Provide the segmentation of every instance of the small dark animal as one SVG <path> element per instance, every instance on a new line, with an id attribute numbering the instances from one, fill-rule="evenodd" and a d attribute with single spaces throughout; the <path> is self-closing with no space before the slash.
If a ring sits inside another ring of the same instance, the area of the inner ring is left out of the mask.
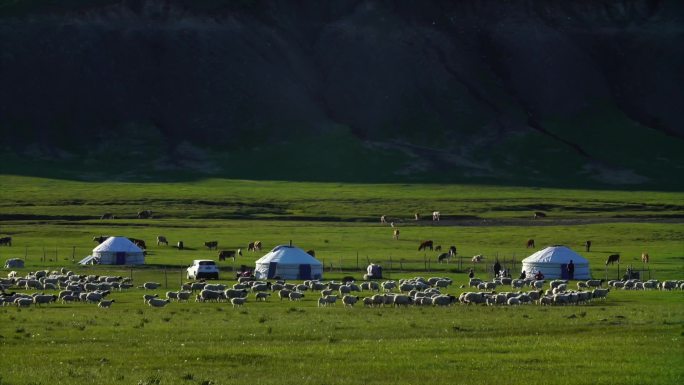
<path id="1" fill-rule="evenodd" d="M 164 244 L 168 246 L 168 242 L 165 236 L 161 236 L 161 235 L 157 237 L 157 245 Z"/>
<path id="2" fill-rule="evenodd" d="M 313 257 L 317 256 L 316 255 L 315 252 L 316 251 L 312 249 L 305 252 Z"/>
<path id="3" fill-rule="evenodd" d="M 591 240 L 587 240 L 585 243 L 585 248 L 586 252 L 589 252 L 592 244 L 592 241 Z"/>
<path id="4" fill-rule="evenodd" d="M 179 250 L 183 250 L 184 248 L 184 242 L 182 241 L 178 241 L 177 244 L 177 249 Z"/>
<path id="5" fill-rule="evenodd" d="M 529 239 L 526 244 L 526 247 L 529 248 L 535 248 L 535 243 L 534 239 Z"/>
<path id="6" fill-rule="evenodd" d="M 144 240 L 132 238 L 128 238 L 130 241 L 143 250 L 146 249 L 146 244 Z"/>
<path id="7" fill-rule="evenodd" d="M 12 240 L 12 238 L 10 237 L 4 237 L 0 238 L 0 245 L 4 245 L 11 246 Z"/>
<path id="8" fill-rule="evenodd" d="M 137 213 L 137 218 L 140 219 L 147 219 L 152 217 L 152 211 L 150 210 L 142 210 Z"/>
<path id="9" fill-rule="evenodd" d="M 614 254 L 609 256 L 605 264 L 607 265 L 610 264 L 612 265 L 615 262 L 620 263 L 620 255 L 618 254 Z"/>
<path id="10" fill-rule="evenodd" d="M 428 247 L 432 252 L 433 248 L 433 241 L 431 240 L 425 240 L 427 241 L 423 241 L 419 246 L 418 251 L 427 249 Z"/>
<path id="11" fill-rule="evenodd" d="M 434 251 L 441 251 L 442 249 L 441 245 L 437 245 L 436 247 L 435 245 Z"/>
<path id="12" fill-rule="evenodd" d="M 111 213 L 105 213 L 99 218 L 103 220 L 108 219 L 114 219 L 114 215 Z"/>
<path id="13" fill-rule="evenodd" d="M 452 254 L 452 257 L 456 255 L 457 251 L 456 246 L 452 245 L 449 249 L 449 253 Z"/>
<path id="14" fill-rule="evenodd" d="M 213 249 L 217 249 L 218 241 L 207 241 L 209 242 L 204 242 L 204 244 L 209 250 Z"/>
<path id="15" fill-rule="evenodd" d="M 452 256 L 452 254 L 447 252 L 448 253 L 442 253 L 437 257 L 438 261 L 438 263 L 442 263 L 444 260 L 445 262 L 446 260 L 447 264 Z"/>
<path id="16" fill-rule="evenodd" d="M 98 237 L 93 237 L 93 241 L 98 243 L 99 244 L 103 243 L 105 240 L 109 238 L 109 236 L 100 236 Z"/>
<path id="17" fill-rule="evenodd" d="M 237 249 L 237 251 L 229 250 L 223 250 L 219 251 L 218 255 L 219 261 L 223 261 L 227 258 L 232 258 L 234 262 L 235 261 L 236 255 L 242 256 L 242 254 L 241 249 Z"/>
<path id="18" fill-rule="evenodd" d="M 535 212 L 534 213 L 533 219 L 545 218 L 546 216 L 547 215 L 543 212 L 537 212 L 539 211 Z"/>

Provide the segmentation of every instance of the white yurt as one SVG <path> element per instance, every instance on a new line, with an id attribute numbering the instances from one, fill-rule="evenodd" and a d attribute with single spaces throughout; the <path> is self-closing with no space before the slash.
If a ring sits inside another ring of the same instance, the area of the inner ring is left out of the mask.
<path id="1" fill-rule="evenodd" d="M 591 278 L 588 260 L 567 247 L 560 245 L 547 247 L 537 252 L 522 260 L 522 271 L 525 271 L 528 277 L 532 277 L 540 270 L 546 279 L 569 279 L 567 265 L 572 261 L 575 267 L 573 279 L 577 279 L 582 280 Z"/>
<path id="2" fill-rule="evenodd" d="M 85 258 L 80 264 L 85 264 L 91 262 L 102 264 L 115 265 L 139 265 L 145 263 L 145 258 L 143 250 L 137 246 L 127 238 L 123 237 L 110 237 L 94 249 L 91 256 Z"/>
<path id="3" fill-rule="evenodd" d="M 289 245 L 279 245 L 261 258 L 256 261 L 255 276 L 258 279 L 271 279 L 275 278 L 297 280 L 318 279 L 322 279 L 323 269 L 323 264 L 315 258 L 299 248 Z"/>

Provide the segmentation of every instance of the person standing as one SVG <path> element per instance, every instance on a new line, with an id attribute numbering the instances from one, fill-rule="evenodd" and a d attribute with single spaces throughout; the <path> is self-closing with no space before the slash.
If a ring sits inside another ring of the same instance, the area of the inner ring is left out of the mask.
<path id="1" fill-rule="evenodd" d="M 493 267 L 495 277 L 498 277 L 500 273 L 501 267 L 500 263 L 499 262 L 497 258 Z"/>
<path id="2" fill-rule="evenodd" d="M 572 260 L 571 259 L 569 263 L 567 266 L 568 278 L 571 280 L 575 279 L 574 278 L 575 266 Z"/>

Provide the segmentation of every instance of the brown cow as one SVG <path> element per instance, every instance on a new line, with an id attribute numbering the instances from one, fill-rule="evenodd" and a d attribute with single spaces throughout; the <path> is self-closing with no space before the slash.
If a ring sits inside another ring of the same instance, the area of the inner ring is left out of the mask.
<path id="1" fill-rule="evenodd" d="M 535 248 L 535 243 L 534 239 L 528 239 L 527 243 L 526 244 L 526 248 Z"/>
<path id="2" fill-rule="evenodd" d="M 422 250 L 429 248 L 431 250 L 433 250 L 433 241 L 431 240 L 427 240 L 425 241 L 424 241 L 420 244 L 418 249 L 419 251 Z"/>
<path id="3" fill-rule="evenodd" d="M 612 264 L 610 265 L 614 264 L 614 262 L 620 263 L 620 255 L 618 254 L 614 254 L 609 256 L 605 264 L 605 265 Z"/>

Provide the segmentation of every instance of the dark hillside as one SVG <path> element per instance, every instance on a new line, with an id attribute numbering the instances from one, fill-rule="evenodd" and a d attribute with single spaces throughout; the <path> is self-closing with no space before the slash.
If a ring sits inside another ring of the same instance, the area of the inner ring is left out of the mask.
<path id="1" fill-rule="evenodd" d="M 0 160 L 3 173 L 54 175 L 63 177 L 141 179 L 163 175 L 174 177 L 218 176 L 259 179 L 464 182 L 543 185 L 602 186 L 679 189 L 684 169 L 684 49 L 683 3 L 678 1 L 464 1 L 172 1 L 28 1 L 0 1 Z"/>

